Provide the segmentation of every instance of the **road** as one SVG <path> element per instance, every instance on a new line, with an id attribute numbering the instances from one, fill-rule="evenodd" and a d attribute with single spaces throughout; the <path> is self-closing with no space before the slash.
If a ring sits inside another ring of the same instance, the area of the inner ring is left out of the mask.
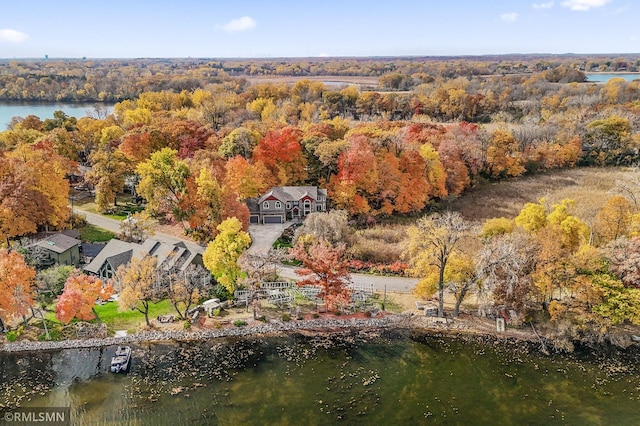
<path id="1" fill-rule="evenodd" d="M 367 284 L 372 283 L 377 291 L 382 292 L 385 290 L 392 292 L 410 292 L 418 282 L 418 279 L 411 278 L 379 276 L 364 274 L 351 274 L 351 281 L 355 284 Z M 283 224 L 250 225 L 249 230 L 253 243 L 249 251 L 255 253 L 266 252 L 281 234 L 284 229 L 291 225 L 291 221 Z M 86 217 L 88 223 L 116 233 L 120 233 L 120 221 L 97 214 L 85 211 L 81 211 Z M 152 238 L 165 243 L 174 244 L 177 242 L 184 242 L 191 250 L 196 249 L 203 250 L 203 247 L 189 240 L 160 232 L 156 232 Z M 284 278 L 296 280 L 300 278 L 294 271 L 296 269 L 292 267 L 281 266 L 278 273 Z"/>
<path id="2" fill-rule="evenodd" d="M 115 233 L 120 233 L 120 221 L 94 213 L 81 210 L 78 211 L 85 216 L 88 223 Z M 188 239 L 178 237 L 160 232 L 155 232 L 152 238 L 158 241 L 170 244 L 174 244 L 182 241 L 190 250 L 202 252 L 204 247 Z"/>

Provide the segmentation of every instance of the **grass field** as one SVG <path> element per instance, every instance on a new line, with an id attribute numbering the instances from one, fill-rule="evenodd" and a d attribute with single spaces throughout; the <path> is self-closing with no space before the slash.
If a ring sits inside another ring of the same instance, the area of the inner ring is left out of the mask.
<path id="1" fill-rule="evenodd" d="M 99 227 L 89 224 L 84 226 L 77 229 L 81 234 L 81 240 L 89 242 L 107 242 L 116 237 L 114 233 Z"/>
<path id="2" fill-rule="evenodd" d="M 136 310 L 119 312 L 117 302 L 110 301 L 102 305 L 96 305 L 95 309 L 101 321 L 107 325 L 110 334 L 112 334 L 117 330 L 126 330 L 131 333 L 135 332 L 146 324 L 143 314 Z M 153 321 L 158 315 L 172 314 L 176 313 L 168 299 L 155 304 L 150 304 L 149 313 L 149 319 Z M 44 318 L 53 322 L 60 323 L 55 317 L 55 306 L 51 305 Z"/>
<path id="3" fill-rule="evenodd" d="M 444 207 L 462 214 L 466 219 L 481 222 L 487 219 L 498 217 L 514 218 L 527 202 L 537 202 L 544 197 L 551 206 L 564 199 L 569 198 L 575 200 L 574 214 L 586 221 L 590 221 L 609 198 L 617 193 L 615 189 L 618 183 L 625 182 L 632 185 L 633 180 L 638 178 L 638 172 L 628 168 L 580 168 L 545 173 L 522 177 L 494 183 L 483 183 L 473 190 L 452 201 L 443 203 Z"/>
<path id="4" fill-rule="evenodd" d="M 108 302 L 103 305 L 96 305 L 96 311 L 101 321 L 107 324 L 109 331 L 120 330 L 127 330 L 130 332 L 136 332 L 140 327 L 145 325 L 144 315 L 136 310 L 119 312 L 117 302 Z M 149 320 L 155 319 L 158 315 L 175 314 L 175 310 L 167 299 L 156 304 L 150 304 L 149 311 Z"/>

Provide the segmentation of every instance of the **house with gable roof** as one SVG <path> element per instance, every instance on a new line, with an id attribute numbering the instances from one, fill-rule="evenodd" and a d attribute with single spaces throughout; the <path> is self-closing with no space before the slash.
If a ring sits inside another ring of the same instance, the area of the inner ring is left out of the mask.
<path id="1" fill-rule="evenodd" d="M 153 239 L 147 239 L 142 244 L 125 242 L 117 239 L 112 239 L 106 245 L 90 263 L 84 267 L 84 271 L 98 276 L 104 280 L 112 278 L 119 266 L 129 263 L 132 258 L 142 259 L 146 256 L 152 256 L 157 258 L 157 267 L 167 271 L 172 270 L 184 271 L 190 265 L 194 264 L 203 265 L 202 256 L 203 250 L 189 248 L 182 242 L 171 244 L 164 243 Z"/>
<path id="2" fill-rule="evenodd" d="M 50 264 L 71 265 L 79 266 L 80 262 L 80 249 L 81 241 L 63 233 L 57 233 L 47 237 L 35 244 L 35 246 L 42 248 L 47 256 L 46 263 Z"/>
<path id="3" fill-rule="evenodd" d="M 282 187 L 273 187 L 263 195 L 261 197 L 248 199 L 247 203 L 250 213 L 250 223 L 260 224 L 277 223 L 283 223 L 288 220 L 302 219 L 313 212 L 327 211 L 327 194 L 326 189 L 321 189 L 314 186 L 284 186 Z"/>

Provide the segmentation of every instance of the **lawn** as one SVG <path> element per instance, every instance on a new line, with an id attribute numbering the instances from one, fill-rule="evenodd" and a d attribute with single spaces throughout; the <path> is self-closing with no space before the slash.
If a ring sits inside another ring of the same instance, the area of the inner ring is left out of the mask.
<path id="1" fill-rule="evenodd" d="M 99 227 L 89 224 L 77 229 L 81 234 L 81 240 L 89 242 L 107 242 L 116 237 L 114 233 Z"/>
<path id="2" fill-rule="evenodd" d="M 136 310 L 119 312 L 117 302 L 110 301 L 102 305 L 96 305 L 95 309 L 101 321 L 107 324 L 109 334 L 113 334 L 117 330 L 127 330 L 130 334 L 138 331 L 140 327 L 145 325 L 144 315 Z M 168 299 L 155 304 L 151 303 L 149 307 L 149 317 L 150 321 L 161 315 L 177 313 Z M 45 315 L 46 319 L 53 322 L 60 323 L 55 317 L 55 305 L 50 305 Z"/>
<path id="3" fill-rule="evenodd" d="M 117 302 L 108 302 L 103 305 L 96 305 L 96 311 L 101 321 L 106 323 L 110 332 L 117 330 L 127 330 L 132 333 L 136 331 L 145 324 L 144 315 L 136 310 L 119 312 Z M 150 304 L 149 309 L 149 319 L 151 320 L 160 315 L 171 314 L 175 314 L 175 310 L 168 299 L 155 304 Z"/>

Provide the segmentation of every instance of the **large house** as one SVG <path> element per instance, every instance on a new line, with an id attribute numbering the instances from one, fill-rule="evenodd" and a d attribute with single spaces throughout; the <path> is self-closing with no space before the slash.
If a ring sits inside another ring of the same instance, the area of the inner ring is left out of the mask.
<path id="1" fill-rule="evenodd" d="M 301 219 L 314 212 L 327 210 L 327 196 L 326 189 L 320 189 L 314 186 L 285 186 L 283 187 L 274 187 L 259 198 L 252 198 L 247 200 L 247 205 L 250 212 L 250 223 L 283 223 L 288 220 Z"/>
<path id="2" fill-rule="evenodd" d="M 130 262 L 133 257 L 141 259 L 147 256 L 153 256 L 157 258 L 157 267 L 166 270 L 174 270 L 183 271 L 190 265 L 194 264 L 203 265 L 202 258 L 203 250 L 199 248 L 190 248 L 181 242 L 172 245 L 160 242 L 152 239 L 148 239 L 141 244 L 125 242 L 117 239 L 112 239 L 83 270 L 98 276 L 104 280 L 112 278 L 119 266 Z"/>

